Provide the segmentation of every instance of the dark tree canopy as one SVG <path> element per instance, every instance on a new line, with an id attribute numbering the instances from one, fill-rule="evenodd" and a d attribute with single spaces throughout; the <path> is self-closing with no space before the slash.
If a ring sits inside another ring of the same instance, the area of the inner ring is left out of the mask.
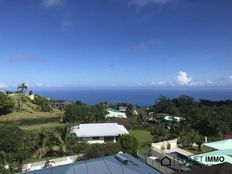
<path id="1" fill-rule="evenodd" d="M 0 92 L 0 115 L 8 114 L 9 113 L 13 111 L 15 105 L 14 101 L 5 94 Z"/>
<path id="2" fill-rule="evenodd" d="M 138 144 L 138 142 L 136 138 L 132 135 L 128 134 L 129 135 L 122 135 L 119 139 L 120 144 L 123 152 L 126 152 L 130 154 L 135 155 L 137 154 Z"/>
<path id="3" fill-rule="evenodd" d="M 172 101 L 172 100 L 164 96 L 160 96 L 157 101 L 153 107 L 154 112 L 157 113 L 161 113 L 176 114 L 177 111 L 176 110 L 175 104 Z"/>
<path id="4" fill-rule="evenodd" d="M 65 111 L 64 117 L 64 121 L 67 122 L 97 122 L 103 120 L 106 114 L 106 112 L 104 106 L 101 104 L 97 104 L 92 106 L 82 105 L 76 105 L 68 106 Z"/>

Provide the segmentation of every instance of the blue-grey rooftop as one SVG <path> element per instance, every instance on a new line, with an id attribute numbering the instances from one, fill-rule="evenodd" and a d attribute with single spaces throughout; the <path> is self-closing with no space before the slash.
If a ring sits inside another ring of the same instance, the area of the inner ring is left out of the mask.
<path id="1" fill-rule="evenodd" d="M 35 171 L 30 171 L 23 174 L 160 174 L 160 172 L 152 168 L 141 161 L 126 153 L 122 154 L 121 155 L 129 161 L 128 164 L 124 164 L 118 160 L 113 156 L 102 157 L 88 160 L 81 161 L 71 164 L 43 169 Z"/>

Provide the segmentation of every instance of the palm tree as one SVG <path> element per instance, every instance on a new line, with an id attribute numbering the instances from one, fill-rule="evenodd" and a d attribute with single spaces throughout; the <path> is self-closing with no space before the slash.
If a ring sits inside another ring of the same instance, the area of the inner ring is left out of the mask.
<path id="1" fill-rule="evenodd" d="M 28 88 L 26 84 L 24 83 L 20 84 L 19 84 L 17 88 L 18 92 L 25 94 Z"/>
<path id="2" fill-rule="evenodd" d="M 20 111 L 21 109 L 22 108 L 24 103 L 26 103 L 26 101 L 25 94 L 28 87 L 27 86 L 25 83 L 21 83 L 23 84 L 19 84 L 17 88 L 17 91 L 21 94 L 19 100 L 18 101 L 18 105 Z"/>
<path id="3" fill-rule="evenodd" d="M 46 130 L 45 130 L 40 134 L 39 147 L 36 152 L 35 155 L 39 158 L 45 157 L 48 152 L 55 152 L 61 154 L 59 155 L 64 155 L 68 154 L 68 146 L 70 135 L 70 127 L 67 126 L 65 129 L 59 132 L 58 131 Z"/>

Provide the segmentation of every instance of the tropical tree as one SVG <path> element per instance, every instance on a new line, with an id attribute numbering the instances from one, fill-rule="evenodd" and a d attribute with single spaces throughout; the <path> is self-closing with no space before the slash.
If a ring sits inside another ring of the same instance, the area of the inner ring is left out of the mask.
<path id="1" fill-rule="evenodd" d="M 160 96 L 156 102 L 154 106 L 153 104 L 153 109 L 155 113 L 167 113 L 173 115 L 177 113 L 177 110 L 175 106 L 174 102 L 172 102 L 172 100 L 164 96 Z"/>
<path id="2" fill-rule="evenodd" d="M 23 108 L 24 102 L 25 104 L 27 100 L 26 99 L 25 94 L 28 88 L 26 84 L 24 83 L 20 84 L 19 84 L 17 88 L 17 90 L 20 95 L 17 102 L 18 102 L 17 107 L 18 110 L 21 110 Z"/>
<path id="3" fill-rule="evenodd" d="M 40 132 L 39 140 L 39 144 L 37 149 L 35 153 L 36 157 L 41 158 L 47 155 L 48 152 L 52 152 L 56 153 L 60 155 L 64 155 L 68 154 L 68 146 L 70 135 L 70 127 L 66 127 L 62 130 L 45 130 Z"/>
<path id="4" fill-rule="evenodd" d="M 94 118 L 96 122 L 103 120 L 104 120 L 106 114 L 107 114 L 106 110 L 105 110 L 103 105 L 101 104 L 97 104 L 91 107 L 91 111 L 93 114 Z"/>
<path id="5" fill-rule="evenodd" d="M 46 112 L 50 112 L 52 109 L 51 105 L 51 101 L 47 100 L 47 98 L 39 96 L 37 96 L 35 100 L 36 105 L 37 103 L 38 109 L 39 111 Z"/>
<path id="6" fill-rule="evenodd" d="M 23 83 L 19 84 L 17 88 L 18 92 L 23 93 L 21 94 L 25 94 L 28 88 L 26 84 L 27 83 Z"/>
<path id="7" fill-rule="evenodd" d="M 122 150 L 123 151 L 133 155 L 136 155 L 137 154 L 138 142 L 136 138 L 132 135 L 131 135 L 127 134 L 129 135 L 123 135 L 119 138 L 119 142 L 121 146 Z"/>

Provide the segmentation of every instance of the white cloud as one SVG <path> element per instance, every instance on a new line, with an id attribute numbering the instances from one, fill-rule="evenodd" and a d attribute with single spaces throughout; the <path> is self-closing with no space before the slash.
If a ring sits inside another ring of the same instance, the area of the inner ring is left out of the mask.
<path id="1" fill-rule="evenodd" d="M 173 2 L 175 2 L 178 0 L 129 0 L 129 5 L 134 5 L 140 8 L 150 5 L 162 5 Z"/>
<path id="2" fill-rule="evenodd" d="M 178 74 L 177 79 L 177 83 L 180 85 L 189 85 L 192 79 L 189 77 L 188 76 L 186 72 L 180 71 Z"/>
<path id="3" fill-rule="evenodd" d="M 214 83 L 210 80 L 206 80 L 206 84 L 212 84 Z"/>
<path id="4" fill-rule="evenodd" d="M 167 82 L 164 80 L 160 81 L 156 84 L 161 85 L 165 85 Z"/>
<path id="5" fill-rule="evenodd" d="M 39 83 L 39 82 L 34 85 L 37 87 L 43 87 L 45 85 L 43 83 Z"/>
<path id="6" fill-rule="evenodd" d="M 5 83 L 1 82 L 0 83 L 0 89 L 3 89 L 8 87 Z"/>
<path id="7" fill-rule="evenodd" d="M 169 82 L 165 80 L 162 80 L 157 82 L 155 81 L 151 81 L 150 85 L 153 86 L 166 86 L 171 85 L 171 82 Z"/>
<path id="8" fill-rule="evenodd" d="M 229 78 L 232 83 L 232 74 Z"/>
<path id="9" fill-rule="evenodd" d="M 208 80 L 204 81 L 198 81 L 194 82 L 196 81 L 190 81 L 192 82 L 188 85 L 193 86 L 209 86 L 213 84 L 214 84 L 211 80 Z"/>
<path id="10" fill-rule="evenodd" d="M 41 0 L 42 5 L 47 8 L 52 7 L 58 7 L 63 5 L 64 4 L 64 0 Z"/>

